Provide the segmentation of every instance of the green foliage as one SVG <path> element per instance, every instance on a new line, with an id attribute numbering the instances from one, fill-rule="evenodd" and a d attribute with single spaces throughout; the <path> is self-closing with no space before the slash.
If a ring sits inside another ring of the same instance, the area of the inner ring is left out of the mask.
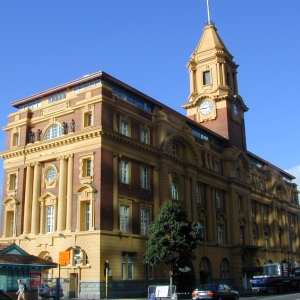
<path id="1" fill-rule="evenodd" d="M 150 231 L 149 238 L 147 242 L 148 247 L 144 257 L 144 261 L 153 265 L 156 265 L 163 261 L 170 266 L 171 271 L 179 267 L 181 262 L 193 259 L 194 255 L 194 250 L 201 239 L 200 230 L 197 224 L 187 220 L 187 214 L 185 209 L 177 203 L 169 202 L 165 202 L 161 208 L 159 213 L 150 226 Z"/>

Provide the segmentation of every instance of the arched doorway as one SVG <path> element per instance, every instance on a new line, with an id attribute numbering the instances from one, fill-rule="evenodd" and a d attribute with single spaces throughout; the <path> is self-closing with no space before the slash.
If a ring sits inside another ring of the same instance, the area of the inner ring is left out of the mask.
<path id="1" fill-rule="evenodd" d="M 177 291 L 177 292 L 182 293 L 190 293 L 195 289 L 196 285 L 196 281 L 195 270 L 192 261 L 188 260 L 187 260 L 180 262 L 180 265 L 174 274 L 174 285 L 176 285 Z"/>
<path id="2" fill-rule="evenodd" d="M 200 278 L 200 284 L 202 284 L 211 283 L 212 277 L 211 264 L 208 258 L 207 257 L 203 257 L 200 262 L 199 266 Z"/>

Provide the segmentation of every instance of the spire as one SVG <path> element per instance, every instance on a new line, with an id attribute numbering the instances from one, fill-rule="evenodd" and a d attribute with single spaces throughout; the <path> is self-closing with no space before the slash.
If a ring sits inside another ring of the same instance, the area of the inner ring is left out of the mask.
<path id="1" fill-rule="evenodd" d="M 208 19 L 207 24 L 211 24 L 210 15 L 210 9 L 209 0 L 207 0 L 207 7 Z"/>

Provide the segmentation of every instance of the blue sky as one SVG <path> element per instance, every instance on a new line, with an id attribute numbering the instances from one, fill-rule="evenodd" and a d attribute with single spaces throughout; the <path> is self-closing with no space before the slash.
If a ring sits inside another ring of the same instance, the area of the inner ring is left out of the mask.
<path id="1" fill-rule="evenodd" d="M 102 70 L 159 101 L 186 115 L 180 104 L 186 103 L 189 92 L 189 77 L 186 65 L 203 32 L 204 24 L 207 20 L 206 0 L 34 0 L 22 1 L 1 1 L 0 20 L 0 58 L 1 100 L 0 123 L 1 127 L 7 125 L 7 115 L 15 110 L 10 106 L 12 102 L 94 72 Z M 300 101 L 298 92 L 300 63 L 299 53 L 300 39 L 300 0 L 265 0 L 261 1 L 245 0 L 210 0 L 211 19 L 215 22 L 219 34 L 239 66 L 238 73 L 239 92 L 249 109 L 245 117 L 248 150 L 277 166 L 298 176 L 297 182 L 300 186 L 300 157 L 299 153 Z M 5 133 L 0 131 L 0 151 L 5 150 Z M 0 181 L 4 180 L 1 171 Z"/>

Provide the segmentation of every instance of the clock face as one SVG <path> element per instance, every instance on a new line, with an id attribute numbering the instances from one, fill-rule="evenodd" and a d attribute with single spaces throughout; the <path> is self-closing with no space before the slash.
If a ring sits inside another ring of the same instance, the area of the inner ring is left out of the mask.
<path id="1" fill-rule="evenodd" d="M 202 102 L 199 109 L 201 114 L 206 115 L 208 115 L 210 112 L 211 114 L 211 112 L 213 108 L 213 103 L 207 100 L 203 101 L 205 102 Z"/>
<path id="2" fill-rule="evenodd" d="M 239 114 L 239 110 L 236 104 L 234 103 L 232 106 L 233 112 L 235 116 L 238 116 Z"/>

